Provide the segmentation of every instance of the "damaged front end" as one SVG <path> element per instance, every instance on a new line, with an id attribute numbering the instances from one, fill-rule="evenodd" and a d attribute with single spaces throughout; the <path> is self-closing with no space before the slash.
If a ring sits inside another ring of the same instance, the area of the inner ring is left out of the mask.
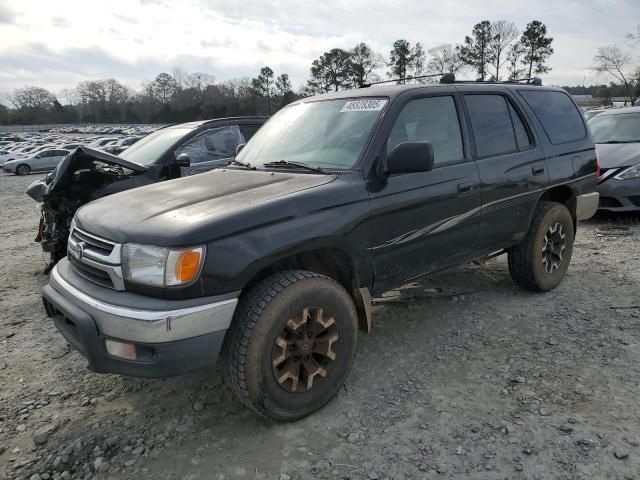
<path id="1" fill-rule="evenodd" d="M 71 222 L 78 208 L 87 203 L 104 196 L 153 182 L 152 178 L 139 175 L 148 171 L 146 167 L 103 152 L 84 147 L 79 147 L 60 162 L 56 168 L 45 179 L 36 181 L 29 186 L 26 193 L 37 202 L 42 203 L 39 228 L 35 241 L 40 242 L 44 251 L 50 255 L 50 262 L 45 270 L 45 274 L 62 258 L 66 256 L 67 244 Z M 139 181 L 123 181 L 137 177 Z M 120 185 L 113 185 L 118 181 Z"/>

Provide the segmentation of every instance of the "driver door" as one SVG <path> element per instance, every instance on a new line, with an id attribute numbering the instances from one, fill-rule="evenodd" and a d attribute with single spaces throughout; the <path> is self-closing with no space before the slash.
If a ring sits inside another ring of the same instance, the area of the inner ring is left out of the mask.
<path id="1" fill-rule="evenodd" d="M 235 156 L 237 146 L 245 142 L 237 124 L 209 129 L 203 132 L 190 139 L 175 150 L 175 156 L 185 153 L 189 155 L 191 163 L 190 167 L 182 167 L 182 176 L 191 175 L 208 171 L 217 168 L 226 166 Z"/>
<path id="2" fill-rule="evenodd" d="M 457 263 L 476 254 L 480 240 L 480 213 L 481 199 L 478 169 L 464 145 L 459 99 L 453 94 L 410 99 L 403 107 L 394 121 L 381 157 L 387 157 L 398 144 L 407 141 L 426 141 L 432 144 L 434 151 L 434 167 L 432 171 L 392 175 L 369 183 L 372 212 L 372 251 L 374 263 L 375 292 L 380 293 L 428 272 Z"/>

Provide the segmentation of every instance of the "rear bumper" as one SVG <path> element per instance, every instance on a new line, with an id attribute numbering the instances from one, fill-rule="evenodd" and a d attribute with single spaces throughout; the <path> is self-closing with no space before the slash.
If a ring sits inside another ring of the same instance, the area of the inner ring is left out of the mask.
<path id="1" fill-rule="evenodd" d="M 576 216 L 578 221 L 586 220 L 592 217 L 596 212 L 598 208 L 599 198 L 599 193 L 595 192 L 585 194 L 581 195 L 578 195 L 576 199 Z"/>
<path id="2" fill-rule="evenodd" d="M 43 288 L 42 294 L 45 310 L 67 342 L 87 359 L 91 370 L 101 373 L 114 373 L 139 377 L 170 377 L 212 365 L 217 361 L 225 334 L 234 313 L 237 299 L 227 299 L 195 306 L 189 305 L 184 308 L 176 308 L 176 302 L 171 302 L 171 310 L 166 309 L 168 302 L 161 299 L 142 298 L 138 301 L 130 299 L 137 297 L 130 294 L 124 296 L 131 305 L 105 303 L 79 290 L 61 276 L 57 265 L 52 271 L 49 285 Z M 105 339 L 135 345 L 135 360 L 109 354 L 107 350 Z M 144 304 L 144 311 L 138 308 Z"/>

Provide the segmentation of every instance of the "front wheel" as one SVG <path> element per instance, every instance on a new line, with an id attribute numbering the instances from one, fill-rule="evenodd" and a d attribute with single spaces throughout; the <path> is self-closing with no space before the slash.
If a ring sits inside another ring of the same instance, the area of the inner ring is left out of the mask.
<path id="1" fill-rule="evenodd" d="M 291 421 L 304 417 L 322 407 L 336 394 L 348 376 L 354 359 L 357 339 L 357 318 L 354 303 L 344 288 L 331 278 L 309 271 L 286 271 L 274 274 L 262 280 L 249 291 L 240 302 L 225 341 L 223 353 L 226 379 L 235 395 L 247 406 L 259 414 L 277 420 Z"/>
<path id="2" fill-rule="evenodd" d="M 21 164 L 16 167 L 16 172 L 15 170 L 16 175 L 25 175 L 29 174 L 31 170 L 29 166 L 25 164 Z"/>
<path id="3" fill-rule="evenodd" d="M 574 223 L 570 213 L 565 205 L 553 202 L 542 202 L 537 208 L 528 233 L 522 243 L 512 248 L 508 254 L 509 270 L 513 280 L 519 285 L 532 291 L 548 291 L 558 286 L 564 277 L 571 259 L 574 240 Z"/>

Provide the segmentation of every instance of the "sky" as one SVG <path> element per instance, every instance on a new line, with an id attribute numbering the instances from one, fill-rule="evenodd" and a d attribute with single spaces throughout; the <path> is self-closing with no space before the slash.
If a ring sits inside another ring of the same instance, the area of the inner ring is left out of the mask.
<path id="1" fill-rule="evenodd" d="M 135 89 L 158 73 L 178 67 L 187 72 L 202 72 L 214 75 L 218 82 L 231 78 L 256 76 L 261 66 L 268 65 L 278 74 L 288 73 L 296 89 L 307 80 L 311 61 L 333 47 L 349 48 L 363 40 L 386 57 L 394 41 L 401 38 L 420 43 L 427 49 L 443 43 L 461 43 L 476 23 L 484 19 L 512 21 L 522 30 L 530 20 L 538 19 L 547 25 L 555 51 L 549 63 L 553 70 L 542 78 L 545 84 L 570 85 L 605 83 L 609 79 L 592 73 L 593 56 L 599 46 L 614 44 L 629 46 L 624 33 L 635 30 L 640 20 L 640 0 L 460 0 L 433 2 L 422 0 L 356 0 L 290 1 L 246 0 L 235 2 L 223 0 L 0 0 L 0 92 L 6 94 L 26 85 L 43 86 L 56 94 L 87 79 L 114 78 Z M 635 53 L 635 64 L 640 66 L 640 54 Z"/>

